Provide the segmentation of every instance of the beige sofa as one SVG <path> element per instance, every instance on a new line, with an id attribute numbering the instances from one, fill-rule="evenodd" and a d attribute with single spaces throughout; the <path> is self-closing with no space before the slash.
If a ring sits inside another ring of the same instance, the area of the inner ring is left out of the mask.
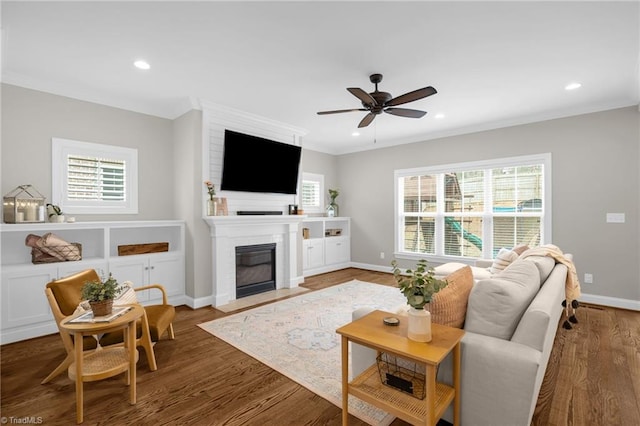
<path id="1" fill-rule="evenodd" d="M 554 261 L 551 257 L 532 256 L 516 260 L 500 273 L 491 277 L 477 280 L 469 296 L 464 328 L 466 333 L 462 341 L 461 382 L 461 424 L 471 426 L 528 426 L 532 418 L 563 308 L 567 267 Z M 375 352 L 353 343 L 352 352 L 352 370 L 354 375 L 375 363 Z M 450 355 L 438 368 L 438 381 L 452 384 L 452 360 Z M 353 312 L 353 319 L 361 317 L 372 309 L 361 308 Z M 453 422 L 451 406 L 444 416 L 445 420 Z M 572 255 L 564 255 L 570 260 Z"/>

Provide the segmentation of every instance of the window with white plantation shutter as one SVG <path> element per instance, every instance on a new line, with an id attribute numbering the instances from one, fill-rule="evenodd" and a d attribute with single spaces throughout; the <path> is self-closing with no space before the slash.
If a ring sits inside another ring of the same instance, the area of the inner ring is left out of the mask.
<path id="1" fill-rule="evenodd" d="M 52 142 L 53 198 L 52 203 L 58 204 L 64 213 L 104 214 L 137 213 L 137 150 L 128 148 L 53 138 Z"/>
<path id="2" fill-rule="evenodd" d="M 322 195 L 324 191 L 324 176 L 322 175 L 310 173 L 302 173 L 302 179 L 301 200 L 300 198 L 301 208 L 307 213 L 322 213 L 324 210 L 324 202 Z"/>
<path id="3" fill-rule="evenodd" d="M 550 181 L 551 161 L 550 154 L 528 156 L 396 171 L 395 176 L 398 198 L 396 202 L 397 225 L 396 232 L 396 252 L 402 257 L 412 258 L 418 255 L 437 261 L 448 261 L 454 258 L 494 258 L 500 248 L 511 248 L 519 244 L 525 244 L 532 247 L 551 241 L 551 185 Z"/>
<path id="4" fill-rule="evenodd" d="M 103 158 L 76 156 L 78 155 L 69 155 L 67 160 L 68 168 L 67 191 L 69 200 L 114 200 L 121 201 L 125 200 L 126 189 L 125 185 L 126 173 L 126 163 L 121 160 L 115 160 Z"/>

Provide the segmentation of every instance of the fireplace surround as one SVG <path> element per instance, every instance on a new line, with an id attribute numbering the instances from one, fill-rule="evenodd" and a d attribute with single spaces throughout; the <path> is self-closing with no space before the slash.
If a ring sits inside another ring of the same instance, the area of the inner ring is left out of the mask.
<path id="1" fill-rule="evenodd" d="M 269 244 L 275 244 L 275 289 L 294 288 L 303 281 L 302 274 L 298 272 L 299 254 L 301 252 L 300 225 L 305 216 L 291 215 L 243 215 L 239 216 L 213 216 L 204 218 L 210 229 L 212 262 L 212 307 L 220 306 L 237 299 L 236 292 L 236 247 Z"/>

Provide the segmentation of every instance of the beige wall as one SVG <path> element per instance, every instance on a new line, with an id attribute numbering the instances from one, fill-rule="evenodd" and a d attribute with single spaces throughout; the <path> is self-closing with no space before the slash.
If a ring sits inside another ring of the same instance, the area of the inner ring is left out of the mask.
<path id="1" fill-rule="evenodd" d="M 640 284 L 637 265 L 640 261 L 639 240 L 639 151 L 640 137 L 638 108 L 626 108 L 512 127 L 345 155 L 338 157 L 338 170 L 342 192 L 341 214 L 352 217 L 352 262 L 388 267 L 393 255 L 394 246 L 393 173 L 396 169 L 470 161 L 548 152 L 552 153 L 553 242 L 566 252 L 573 253 L 581 282 L 585 273 L 593 273 L 594 284 L 582 284 L 583 293 L 640 301 Z M 610 224 L 605 222 L 606 212 L 626 213 L 626 224 Z M 380 260 L 380 252 L 386 252 L 386 260 Z"/>
<path id="2" fill-rule="evenodd" d="M 173 149 L 172 121 L 152 116 L 4 84 L 2 88 L 2 125 L 1 190 L 4 195 L 20 184 L 31 184 L 47 198 L 47 202 L 56 204 L 57 200 L 51 200 L 51 138 L 55 137 L 87 142 L 134 148 L 138 149 L 139 183 L 139 215 L 74 215 L 78 221 L 175 219 Z"/>

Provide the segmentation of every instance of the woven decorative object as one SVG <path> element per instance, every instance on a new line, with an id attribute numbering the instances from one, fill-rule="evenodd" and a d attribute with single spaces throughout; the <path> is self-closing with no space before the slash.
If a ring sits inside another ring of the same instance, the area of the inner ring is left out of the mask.
<path id="1" fill-rule="evenodd" d="M 99 302 L 89 301 L 90 305 L 93 312 L 94 317 L 110 315 L 112 312 L 113 302 L 113 298 L 108 300 L 100 301 Z"/>
<path id="2" fill-rule="evenodd" d="M 37 247 L 33 247 L 31 252 L 33 264 L 50 263 L 62 262 L 72 260 L 82 260 L 82 245 L 79 243 L 71 243 L 67 245 L 48 247 L 49 253 L 45 252 L 42 248 Z M 50 253 L 54 252 L 54 254 Z"/>

